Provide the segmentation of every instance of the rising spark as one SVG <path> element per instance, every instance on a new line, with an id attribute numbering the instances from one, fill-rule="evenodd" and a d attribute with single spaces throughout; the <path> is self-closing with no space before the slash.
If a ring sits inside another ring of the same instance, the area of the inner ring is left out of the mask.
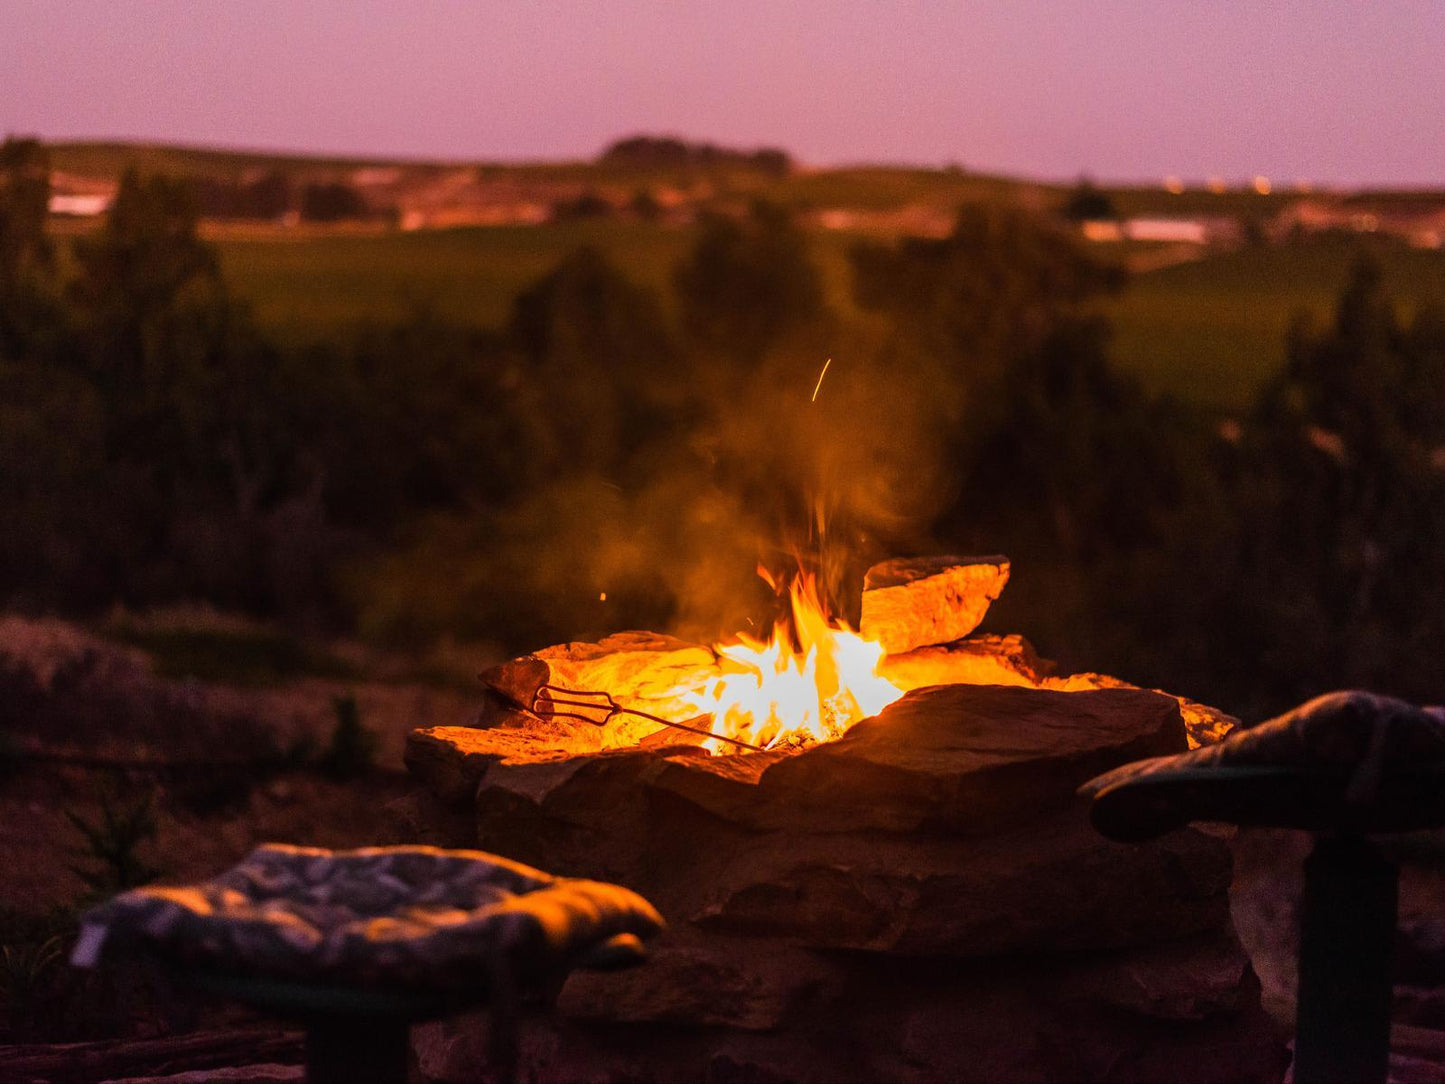
<path id="1" fill-rule="evenodd" d="M 826 360 L 820 373 L 810 401 L 815 403 L 824 377 L 831 363 L 831 358 Z"/>

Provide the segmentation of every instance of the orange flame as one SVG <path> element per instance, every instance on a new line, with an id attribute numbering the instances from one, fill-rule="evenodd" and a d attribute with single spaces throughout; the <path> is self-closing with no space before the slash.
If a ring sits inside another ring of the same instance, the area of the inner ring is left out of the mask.
<path id="1" fill-rule="evenodd" d="M 734 642 L 715 645 L 724 673 L 688 697 L 698 712 L 712 715 L 711 732 L 770 748 L 835 739 L 860 719 L 876 714 L 904 694 L 902 690 L 877 674 L 884 653 L 881 645 L 864 639 L 841 621 L 828 616 L 812 576 L 801 572 L 789 587 L 792 626 L 780 619 L 767 642 L 743 635 Z M 734 748 L 714 739 L 704 743 L 713 753 L 736 752 Z"/>

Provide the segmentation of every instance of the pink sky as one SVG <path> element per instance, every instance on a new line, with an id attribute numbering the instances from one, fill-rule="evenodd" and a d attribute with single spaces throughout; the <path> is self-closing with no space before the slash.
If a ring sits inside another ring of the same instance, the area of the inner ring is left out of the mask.
<path id="1" fill-rule="evenodd" d="M 621 133 L 668 132 L 742 145 L 779 144 L 810 164 L 880 161 L 944 164 L 1054 178 L 1155 179 L 1166 175 L 1445 186 L 1445 7 L 1433 1 L 1105 0 L 1092 4 L 1061 0 L 858 0 L 849 4 L 811 0 L 487 0 L 0 0 L 0 130 L 51 138 L 124 138 L 310 151 L 478 159 L 586 157 Z"/>

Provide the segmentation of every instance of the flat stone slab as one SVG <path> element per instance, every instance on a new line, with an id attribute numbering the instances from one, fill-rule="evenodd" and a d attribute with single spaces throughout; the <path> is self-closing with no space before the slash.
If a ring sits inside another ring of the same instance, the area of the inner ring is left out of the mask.
<path id="1" fill-rule="evenodd" d="M 1218 743 L 1240 727 L 1240 720 L 1217 708 L 1186 698 L 1155 689 L 1151 691 L 1172 697 L 1180 707 L 1191 749 Z M 1095 689 L 1134 689 L 1139 688 L 1116 677 L 1092 672 L 1081 672 L 1070 675 L 1051 675 L 1043 678 L 1039 687 L 1058 691 L 1073 692 Z"/>
<path id="2" fill-rule="evenodd" d="M 880 829 L 895 831 L 935 830 L 968 835 L 986 834 L 1014 821 L 1069 804 L 1076 787 L 1101 771 L 1136 759 L 1185 750 L 1188 745 L 1183 719 L 1174 697 L 1139 689 L 1106 689 L 1069 693 L 1020 687 L 949 685 L 913 690 L 875 717 L 861 721 L 835 742 L 819 744 L 767 768 L 759 780 L 758 826 L 833 831 Z"/>
<path id="3" fill-rule="evenodd" d="M 1077 806 L 1019 830 L 969 841 L 888 837 L 876 834 L 795 836 L 781 832 L 736 855 L 727 867 L 714 873 L 715 898 L 690 918 L 704 928 L 783 940 L 817 949 L 846 949 L 906 956 L 965 958 L 1038 953 L 1098 951 L 1159 942 L 1228 927 L 1231 856 L 1222 840 L 1197 830 L 1180 831 L 1144 847 L 1117 845 L 1092 832 Z"/>
<path id="4" fill-rule="evenodd" d="M 938 557 L 890 560 L 874 566 L 866 572 L 859 631 L 865 638 L 879 642 L 888 654 L 904 653 L 923 646 L 946 644 L 960 639 L 974 630 L 1005 586 L 1009 575 L 1009 560 L 1001 556 L 982 557 Z"/>
<path id="5" fill-rule="evenodd" d="M 595 876 L 635 883 L 639 862 L 644 860 L 651 837 L 662 830 L 650 814 L 649 797 L 652 783 L 676 761 L 707 761 L 708 753 L 692 746 L 664 746 L 653 749 L 613 750 L 545 762 L 517 763 L 494 762 L 482 779 L 474 799 L 479 845 L 542 863 L 566 875 L 581 876 L 583 870 L 606 870 Z"/>
<path id="6" fill-rule="evenodd" d="M 1109 675 L 1091 672 L 1057 675 L 1055 663 L 1040 657 L 1025 637 L 1014 635 L 974 635 L 949 644 L 927 646 L 901 654 L 884 657 L 879 674 L 906 691 L 933 685 L 954 684 L 1016 685 L 1065 692 L 1079 692 L 1100 689 L 1135 689 L 1139 687 Z M 1150 690 L 1171 696 L 1179 705 L 1191 748 L 1218 743 L 1240 725 L 1238 719 L 1210 706 L 1158 690 Z"/>
<path id="7" fill-rule="evenodd" d="M 1039 657 L 1029 642 L 1020 635 L 978 635 L 945 644 L 922 647 L 904 653 L 885 656 L 879 667 L 880 675 L 904 690 L 944 684 L 979 684 L 1039 686 L 1054 672 L 1054 664 Z"/>
<path id="8" fill-rule="evenodd" d="M 539 685 L 547 684 L 568 690 L 609 693 L 621 707 L 637 709 L 662 718 L 683 721 L 696 714 L 686 695 L 722 673 L 712 649 L 665 635 L 641 631 L 616 633 L 597 642 L 576 642 L 552 646 L 493 667 L 480 676 L 492 697 L 480 720 L 482 725 L 507 724 L 501 714 L 519 708 L 530 708 Z M 656 722 L 621 714 L 597 730 L 601 748 L 627 748 L 661 729 Z"/>
<path id="9" fill-rule="evenodd" d="M 637 970 L 616 973 L 576 972 L 568 980 L 556 1005 L 561 1016 L 581 1020 L 729 1028 L 750 1031 L 774 1030 L 804 999 L 835 999 L 844 983 L 843 969 L 822 955 L 785 944 L 686 928 L 674 932 L 649 956 L 645 976 Z"/>
<path id="10" fill-rule="evenodd" d="M 564 760 L 588 751 L 588 745 L 582 743 L 586 730 L 567 734 L 565 746 L 555 731 L 538 722 L 531 728 L 496 727 L 484 729 L 452 726 L 420 728 L 408 735 L 404 757 L 408 771 L 442 801 L 455 804 L 472 802 L 485 771 L 494 763 L 547 763 Z M 601 750 L 599 738 L 591 750 Z"/>

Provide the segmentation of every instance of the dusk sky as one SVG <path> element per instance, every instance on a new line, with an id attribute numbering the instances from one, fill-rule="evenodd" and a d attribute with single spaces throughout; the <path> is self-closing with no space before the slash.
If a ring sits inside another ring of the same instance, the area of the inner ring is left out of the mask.
<path id="1" fill-rule="evenodd" d="M 46 139 L 119 138 L 255 148 L 470 159 L 588 158 L 619 134 L 672 133 L 735 145 L 782 145 L 805 163 L 908 162 L 1057 178 L 1087 173 L 1108 180 L 1268 176 L 1279 181 L 1445 185 L 1445 3 L 1428 0 L 1302 3 L 1268 0 L 1071 2 L 1067 0 L 856 2 L 753 0 L 700 3 L 612 0 L 390 2 L 386 0 L 0 0 L 0 132 L 37 134 Z"/>

